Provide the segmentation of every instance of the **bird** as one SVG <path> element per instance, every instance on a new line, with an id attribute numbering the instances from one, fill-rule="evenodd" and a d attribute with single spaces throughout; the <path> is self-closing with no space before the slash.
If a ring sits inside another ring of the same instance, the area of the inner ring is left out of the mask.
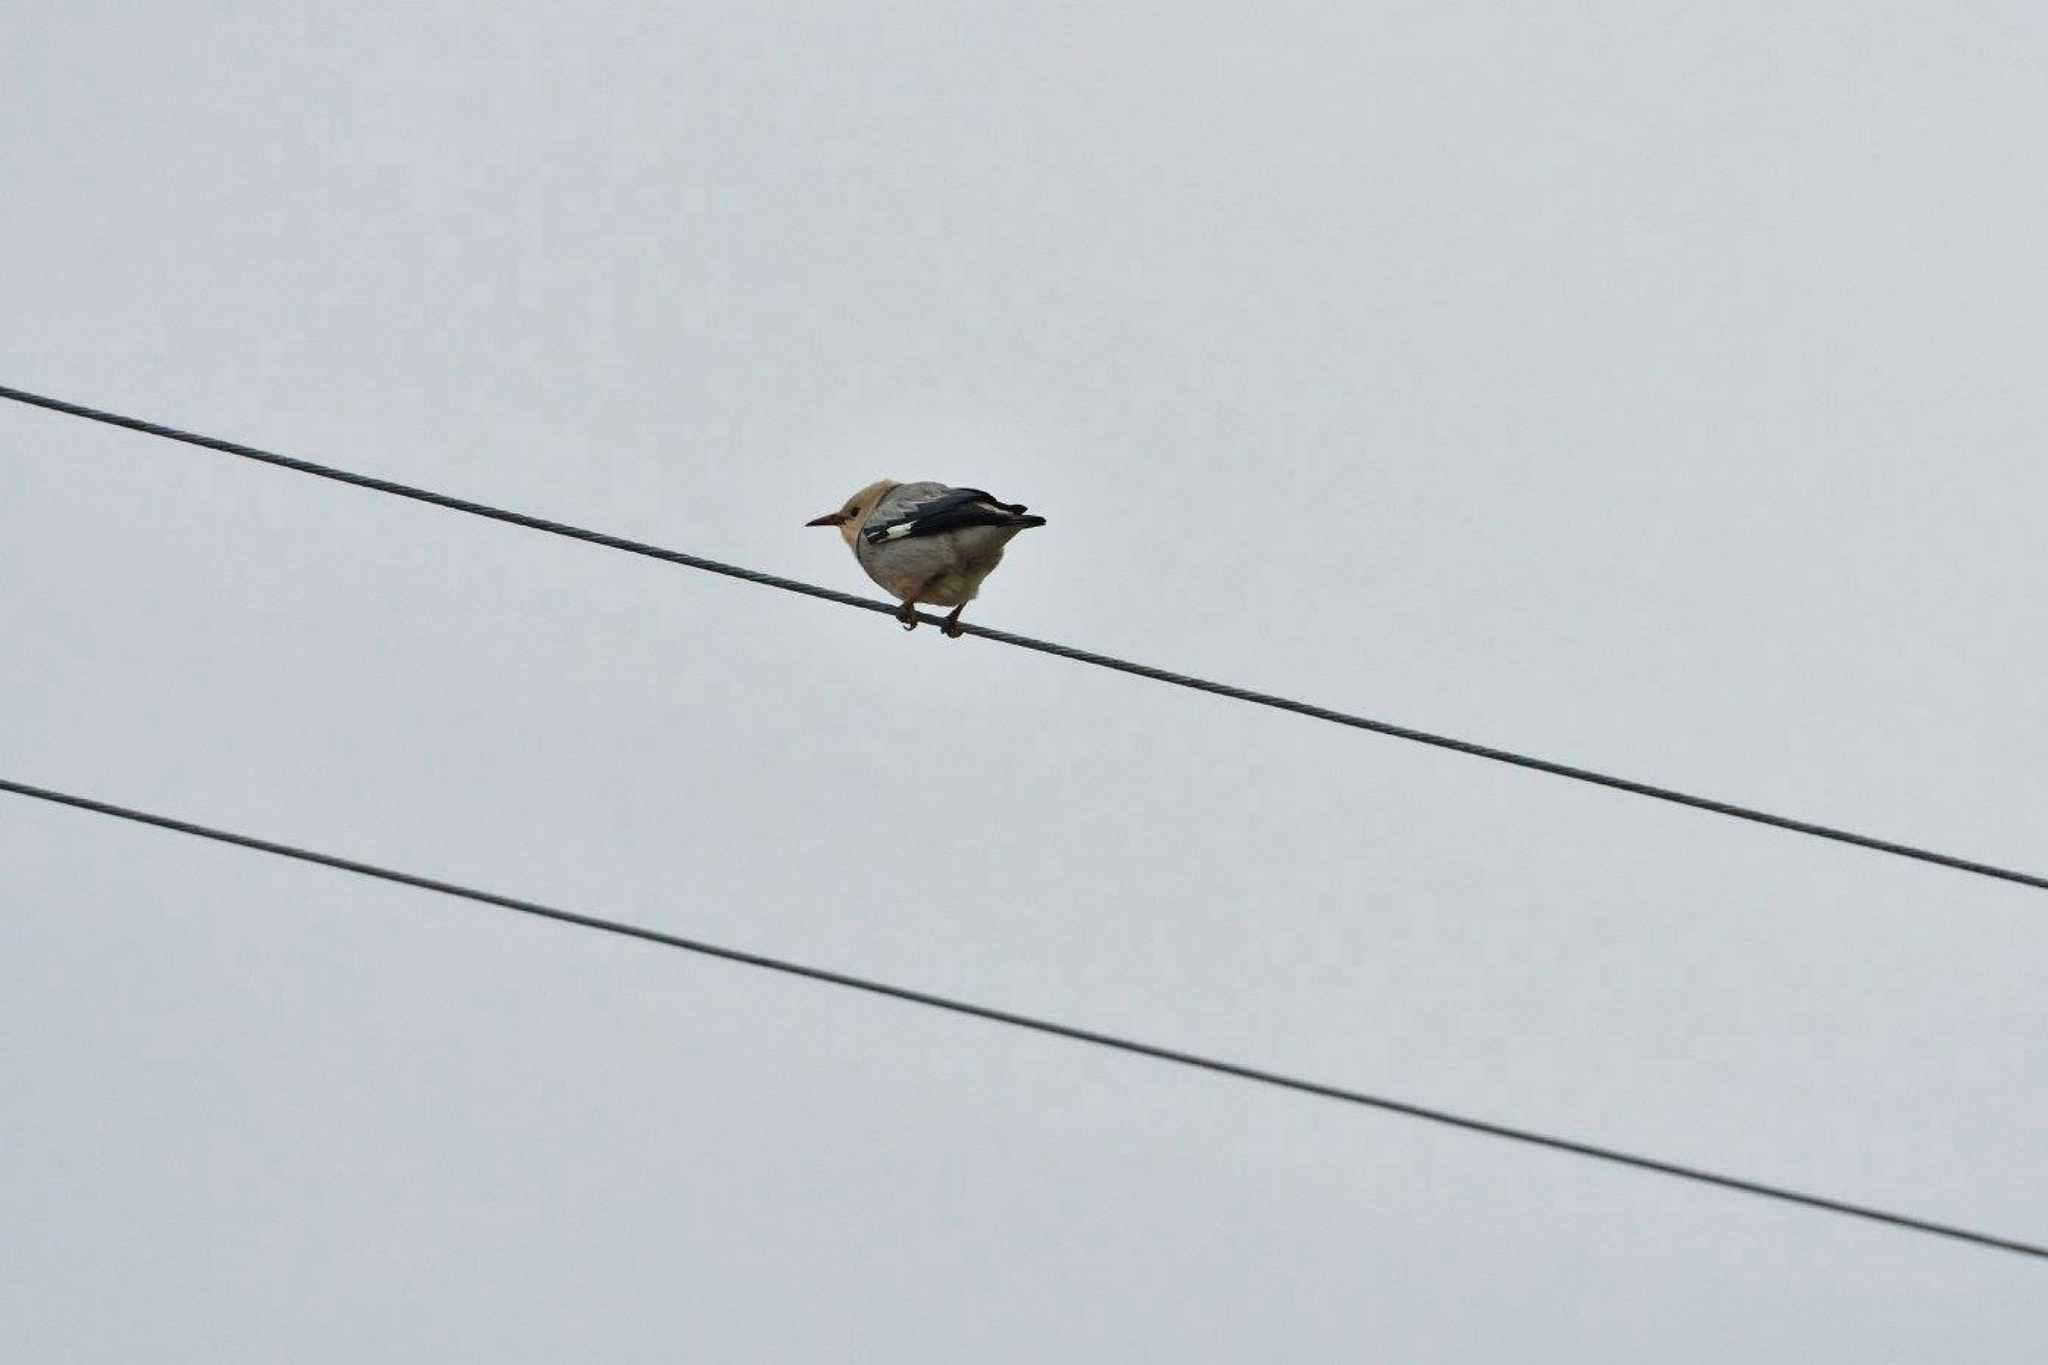
<path id="1" fill-rule="evenodd" d="M 903 603 L 895 618 L 909 631 L 919 624 L 915 609 L 921 603 L 952 607 L 941 628 L 950 639 L 961 636 L 960 616 L 965 604 L 975 598 L 984 579 L 1001 561 L 1006 545 L 1021 531 L 1046 525 L 1045 517 L 1027 514 L 1026 506 L 1003 502 L 981 489 L 952 487 L 931 481 L 905 483 L 883 478 L 857 491 L 837 510 L 807 522 L 808 527 L 836 527 L 869 577 Z"/>

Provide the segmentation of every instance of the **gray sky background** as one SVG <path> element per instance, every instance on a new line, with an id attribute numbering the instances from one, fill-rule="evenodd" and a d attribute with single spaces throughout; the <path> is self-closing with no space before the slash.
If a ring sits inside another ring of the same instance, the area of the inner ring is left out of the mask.
<path id="1" fill-rule="evenodd" d="M 0 47 L 1 380 L 844 588 L 866 587 L 838 539 L 800 524 L 879 475 L 981 484 L 1046 513 L 972 610 L 984 622 L 2038 871 L 2048 859 L 2041 591 L 2048 336 L 2047 23 L 2038 4 L 644 5 L 25 4 Z M 1649 1153 L 2039 1240 L 2048 1234 L 2048 901 L 2037 894 L 1022 654 L 9 405 L 0 414 L 0 772 L 272 837 Z M 2039 1360 L 2048 1302 L 2037 1264 L 1001 1030 L 7 798 L 0 819 L 0 1323 L 25 1360 L 1049 1359 Z"/>

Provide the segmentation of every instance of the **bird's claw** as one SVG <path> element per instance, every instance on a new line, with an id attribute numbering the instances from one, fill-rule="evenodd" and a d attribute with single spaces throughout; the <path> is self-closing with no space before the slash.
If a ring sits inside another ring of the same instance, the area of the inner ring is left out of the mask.
<path id="1" fill-rule="evenodd" d="M 913 604 L 905 603 L 896 614 L 895 618 L 902 626 L 905 631 L 914 630 L 919 623 Z"/>
<path id="2" fill-rule="evenodd" d="M 960 623 L 956 620 L 948 619 L 942 625 L 942 631 L 949 638 L 959 639 L 964 632 Z"/>

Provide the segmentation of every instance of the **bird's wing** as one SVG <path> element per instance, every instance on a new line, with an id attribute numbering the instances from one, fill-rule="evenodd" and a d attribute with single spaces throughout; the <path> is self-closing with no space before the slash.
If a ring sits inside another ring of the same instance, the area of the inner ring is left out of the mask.
<path id="1" fill-rule="evenodd" d="M 928 483 L 904 486 L 894 491 L 876 511 L 863 532 L 868 543 L 877 544 L 913 537 L 929 536 L 971 527 L 1016 525 L 1026 509 L 1021 505 L 1002 503 L 981 489 L 953 488 Z"/>

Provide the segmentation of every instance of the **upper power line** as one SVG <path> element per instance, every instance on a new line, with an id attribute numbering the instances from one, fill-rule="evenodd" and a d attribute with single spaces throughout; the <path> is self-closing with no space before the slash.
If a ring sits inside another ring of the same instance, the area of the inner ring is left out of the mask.
<path id="1" fill-rule="evenodd" d="M 2048 891 L 2047 877 L 1584 768 L 1382 721 L 975 624 L 959 624 L 966 634 L 1178 686 L 1764 825 Z M 16 389 L 0 385 L 1 398 L 157 436 L 363 488 L 895 617 L 899 607 L 810 584 L 580 527 Z M 942 625 L 941 617 L 919 613 L 921 620 Z"/>
<path id="2" fill-rule="evenodd" d="M 0 791 L 447 895 L 499 908 L 807 979 L 1276 1087 L 1406 1116 L 1475 1133 L 1787 1203 L 2041 1259 L 2048 1259 L 2048 1246 L 1672 1162 L 1300 1077 L 796 962 L 741 950 L 334 855 L 292 846 L 0 777 Z"/>

